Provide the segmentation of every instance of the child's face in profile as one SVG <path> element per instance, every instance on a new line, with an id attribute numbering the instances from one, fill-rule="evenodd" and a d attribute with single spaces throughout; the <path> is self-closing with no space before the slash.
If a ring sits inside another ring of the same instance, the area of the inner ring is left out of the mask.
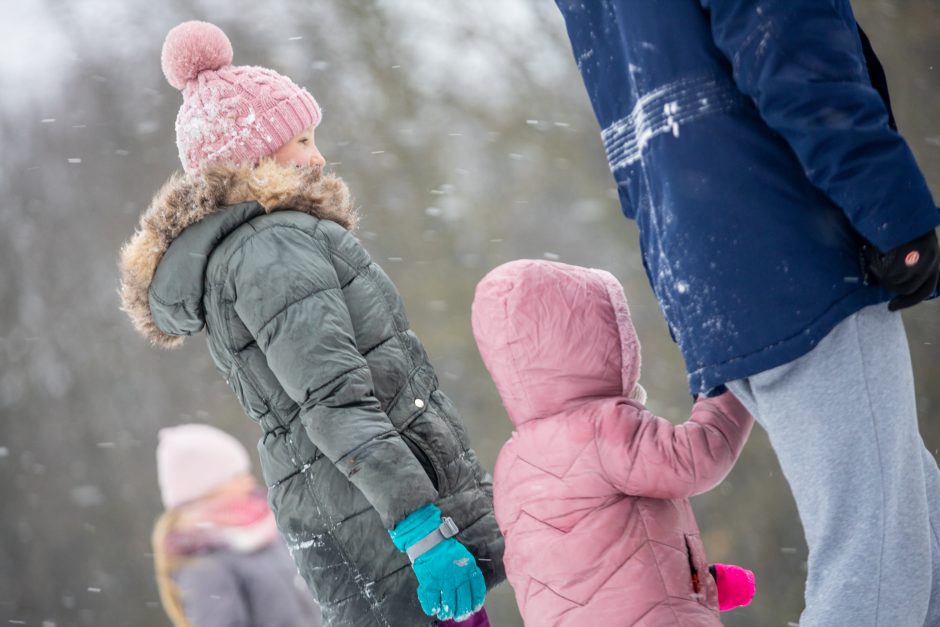
<path id="1" fill-rule="evenodd" d="M 273 159 L 280 165 L 293 165 L 299 167 L 309 166 L 321 170 L 325 164 L 325 160 L 314 143 L 314 127 L 310 127 L 296 136 L 272 155 Z"/>

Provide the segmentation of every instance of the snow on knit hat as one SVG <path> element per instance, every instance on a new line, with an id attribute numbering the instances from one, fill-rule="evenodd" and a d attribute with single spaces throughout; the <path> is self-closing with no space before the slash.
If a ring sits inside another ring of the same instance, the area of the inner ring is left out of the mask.
<path id="1" fill-rule="evenodd" d="M 171 509 L 210 494 L 228 481 L 250 470 L 250 460 L 247 450 L 236 438 L 212 426 L 195 423 L 160 429 L 157 450 L 157 462 L 158 478 L 162 501 L 166 509 Z"/>
<path id="2" fill-rule="evenodd" d="M 245 162 L 256 162 L 263 157 L 271 155 L 307 128 L 319 124 L 322 114 L 319 106 L 311 94 L 284 76 L 263 67 L 232 65 L 233 51 L 230 41 L 221 29 L 207 22 L 189 21 L 178 25 L 168 32 L 162 48 L 161 63 L 164 74 L 171 85 L 182 91 L 184 101 L 176 119 L 176 133 L 180 159 L 187 173 L 198 172 L 214 164 L 236 165 Z"/>

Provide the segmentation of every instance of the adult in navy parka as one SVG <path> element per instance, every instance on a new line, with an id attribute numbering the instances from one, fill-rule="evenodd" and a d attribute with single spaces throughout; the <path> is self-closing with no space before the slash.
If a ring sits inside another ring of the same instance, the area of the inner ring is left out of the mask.
<path id="1" fill-rule="evenodd" d="M 911 366 L 898 310 L 936 293 L 939 254 L 935 232 L 940 216 L 911 151 L 893 125 L 880 65 L 859 31 L 848 0 L 611 0 L 581 1 L 557 0 L 597 118 L 625 216 L 637 220 L 644 264 L 671 331 L 685 359 L 692 394 L 710 394 L 729 386 L 767 430 L 793 491 L 810 548 L 806 606 L 800 625 L 940 625 L 940 541 L 930 526 L 940 532 L 940 473 L 918 434 Z"/>

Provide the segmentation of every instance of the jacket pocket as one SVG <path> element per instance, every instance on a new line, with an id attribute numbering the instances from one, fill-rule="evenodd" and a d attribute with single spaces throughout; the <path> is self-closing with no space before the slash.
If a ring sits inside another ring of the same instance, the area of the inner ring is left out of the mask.
<path id="1" fill-rule="evenodd" d="M 424 451 L 417 439 L 403 430 L 400 435 L 415 457 L 422 466 L 430 479 L 435 489 L 440 493 L 441 487 L 440 477 L 428 453 Z"/>
<path id="2" fill-rule="evenodd" d="M 691 598 L 709 609 L 717 610 L 717 588 L 708 568 L 708 563 L 703 544 L 699 535 L 685 534 L 685 541 L 689 564 L 690 572 Z"/>

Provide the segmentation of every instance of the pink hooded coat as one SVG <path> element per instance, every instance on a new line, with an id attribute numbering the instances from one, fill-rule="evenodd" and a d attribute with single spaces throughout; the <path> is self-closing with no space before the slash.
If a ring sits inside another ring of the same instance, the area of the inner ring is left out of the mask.
<path id="1" fill-rule="evenodd" d="M 490 272 L 477 287 L 472 316 L 473 329 L 481 354 L 516 429 L 500 453 L 494 472 L 495 513 L 506 542 L 504 564 L 527 627 L 642 626 L 719 626 L 717 594 L 688 497 L 711 489 L 729 472 L 745 442 L 754 420 L 731 394 L 696 401 L 689 421 L 676 427 L 630 399 L 640 374 L 640 348 L 621 286 L 610 273 L 556 263 L 524 260 L 508 263 Z"/>

